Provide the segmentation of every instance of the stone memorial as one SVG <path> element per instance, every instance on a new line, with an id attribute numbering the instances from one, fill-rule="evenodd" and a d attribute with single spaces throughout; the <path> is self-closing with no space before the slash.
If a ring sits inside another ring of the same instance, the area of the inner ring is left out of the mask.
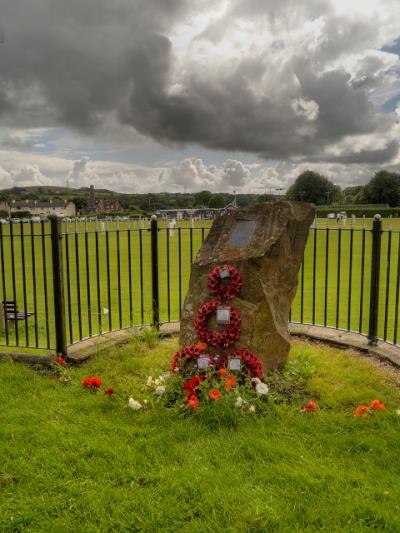
<path id="1" fill-rule="evenodd" d="M 247 350 L 256 353 L 260 358 L 265 369 L 271 370 L 281 368 L 286 362 L 290 346 L 288 323 L 290 307 L 296 291 L 298 274 L 302 260 L 309 229 L 314 217 L 314 207 L 310 204 L 295 202 L 274 202 L 248 208 L 233 210 L 217 217 L 192 266 L 189 289 L 182 311 L 180 337 L 181 346 L 196 344 L 199 338 L 221 356 L 232 357 Z"/>

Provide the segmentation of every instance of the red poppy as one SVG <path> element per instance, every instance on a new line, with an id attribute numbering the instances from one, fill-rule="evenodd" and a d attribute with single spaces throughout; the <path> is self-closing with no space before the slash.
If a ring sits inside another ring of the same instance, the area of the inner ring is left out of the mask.
<path id="1" fill-rule="evenodd" d="M 196 395 L 195 394 L 191 394 L 188 399 L 187 402 L 190 408 L 195 409 L 199 407 L 200 403 Z"/>
<path id="2" fill-rule="evenodd" d="M 383 410 L 385 409 L 385 405 L 378 400 L 373 400 L 370 405 L 370 408 L 373 410 Z"/>
<path id="3" fill-rule="evenodd" d="M 354 416 L 359 417 L 364 417 L 368 415 L 369 407 L 364 405 L 358 405 L 354 412 Z"/>
<path id="4" fill-rule="evenodd" d="M 194 376 L 185 382 L 183 386 L 186 391 L 187 391 L 189 395 L 194 393 L 196 389 L 199 385 L 205 378 L 205 376 L 203 375 L 198 375 Z"/>
<path id="5" fill-rule="evenodd" d="M 195 344 L 195 348 L 201 352 L 204 352 L 207 348 L 207 344 L 203 342 L 199 342 Z"/>
<path id="6" fill-rule="evenodd" d="M 306 405 L 304 409 L 304 411 L 308 412 L 309 411 L 315 411 L 317 409 L 317 405 L 314 401 L 310 400 L 309 400 Z"/>
<path id="7" fill-rule="evenodd" d="M 104 390 L 104 394 L 107 395 L 113 395 L 114 393 L 114 392 L 112 388 L 106 388 L 108 389 Z"/>
<path id="8" fill-rule="evenodd" d="M 101 381 L 100 377 L 96 376 L 92 377 L 88 377 L 83 380 L 82 384 L 85 388 L 92 389 L 98 389 L 101 385 L 102 382 Z"/>
<path id="9" fill-rule="evenodd" d="M 58 366 L 62 366 L 64 367 L 66 363 L 65 364 L 65 359 L 62 357 L 58 357 L 54 359 L 53 364 Z"/>
<path id="10" fill-rule="evenodd" d="M 224 387 L 227 392 L 231 391 L 232 389 L 236 384 L 236 377 L 232 375 L 228 375 L 226 381 L 225 379 Z"/>
<path id="11" fill-rule="evenodd" d="M 217 389 L 211 389 L 209 392 L 209 398 L 214 401 L 219 400 L 221 397 L 222 396 L 220 391 Z"/>

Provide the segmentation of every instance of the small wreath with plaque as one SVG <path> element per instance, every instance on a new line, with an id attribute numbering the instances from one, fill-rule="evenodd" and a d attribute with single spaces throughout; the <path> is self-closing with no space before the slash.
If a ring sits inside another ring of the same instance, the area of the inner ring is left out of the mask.
<path id="1" fill-rule="evenodd" d="M 241 274 L 234 266 L 226 264 L 215 266 L 208 276 L 208 286 L 210 293 L 214 296 L 223 300 L 234 298 L 238 296 L 243 285 L 243 280 Z"/>
<path id="2" fill-rule="evenodd" d="M 213 300 L 205 303 L 197 312 L 195 319 L 195 328 L 198 338 L 206 344 L 215 348 L 224 348 L 229 346 L 236 342 L 240 337 L 240 331 L 241 319 L 239 313 L 231 307 L 224 305 L 220 300 Z M 212 330 L 208 328 L 208 322 L 212 315 L 216 315 L 217 324 L 226 326 L 220 331 Z"/>
<path id="3" fill-rule="evenodd" d="M 229 354 L 228 359 L 228 369 L 233 372 L 238 371 L 243 371 L 243 366 L 251 378 L 257 378 L 261 379 L 263 376 L 263 371 L 261 362 L 258 356 L 249 350 L 245 348 L 235 350 Z"/>

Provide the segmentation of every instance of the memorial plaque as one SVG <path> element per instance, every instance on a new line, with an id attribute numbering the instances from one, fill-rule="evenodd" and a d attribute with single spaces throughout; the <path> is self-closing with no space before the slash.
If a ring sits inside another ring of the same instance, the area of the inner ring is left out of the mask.
<path id="1" fill-rule="evenodd" d="M 256 225 L 256 221 L 252 220 L 242 220 L 238 219 L 228 241 L 228 245 L 236 247 L 240 247 L 247 246 L 250 244 Z"/>
<path id="2" fill-rule="evenodd" d="M 197 367 L 200 369 L 208 369 L 210 365 L 210 358 L 207 356 L 202 356 L 197 359 Z"/>
<path id="3" fill-rule="evenodd" d="M 231 308 L 229 307 L 218 307 L 216 311 L 216 318 L 217 324 L 225 325 L 230 323 L 230 318 Z"/>
<path id="4" fill-rule="evenodd" d="M 221 270 L 219 275 L 220 275 L 221 280 L 225 280 L 225 279 L 229 278 L 230 275 L 228 270 L 222 269 L 224 270 Z"/>
<path id="5" fill-rule="evenodd" d="M 228 361 L 228 366 L 229 370 L 234 371 L 240 371 L 241 369 L 241 359 L 239 358 L 229 358 Z"/>

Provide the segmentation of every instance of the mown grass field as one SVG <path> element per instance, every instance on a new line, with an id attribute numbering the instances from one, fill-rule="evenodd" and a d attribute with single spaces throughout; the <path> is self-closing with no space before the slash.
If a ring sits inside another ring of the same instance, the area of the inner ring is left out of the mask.
<path id="1" fill-rule="evenodd" d="M 9 532 L 156 532 L 312 532 L 316 531 L 354 533 L 375 531 L 393 533 L 400 530 L 400 465 L 398 459 L 400 417 L 395 412 L 400 406 L 398 375 L 369 360 L 329 347 L 293 342 L 290 360 L 315 367 L 303 391 L 278 404 L 269 402 L 263 415 L 248 414 L 232 424 L 232 418 L 182 417 L 175 411 L 157 407 L 146 412 L 133 412 L 127 408 L 128 397 L 142 399 L 150 395 L 144 385 L 149 374 L 156 376 L 167 368 L 170 356 L 177 347 L 177 340 L 169 339 L 152 349 L 135 342 L 100 353 L 87 364 L 68 371 L 73 382 L 65 384 L 52 380 L 48 372 L 8 361 L 0 362 L 0 531 Z M 91 375 L 100 375 L 105 387 L 114 387 L 115 395 L 110 398 L 101 393 L 93 394 L 81 386 L 82 378 Z M 384 402 L 387 409 L 363 420 L 353 417 L 354 406 L 369 403 L 373 398 Z M 303 413 L 301 409 L 310 397 L 318 403 L 317 413 Z"/>
<path id="2" fill-rule="evenodd" d="M 148 224 L 141 230 L 138 223 L 121 223 L 98 224 L 97 229 L 93 223 L 63 226 L 64 286 L 68 343 L 112 329 L 152 323 L 152 309 L 150 235 Z M 371 234 L 372 220 L 357 219 L 352 232 L 350 219 L 344 228 L 334 220 L 321 219 L 317 221 L 317 231 L 311 229 L 305 254 L 304 273 L 300 270 L 298 291 L 293 305 L 291 319 L 295 321 L 313 322 L 363 332 L 368 332 L 371 255 Z M 0 298 L 15 299 L 20 309 L 36 310 L 35 315 L 27 320 L 28 329 L 23 321 L 19 321 L 17 331 L 11 323 L 7 331 L 0 331 L 0 343 L 10 345 L 55 346 L 50 228 L 48 224 L 22 224 L 22 237 L 20 225 L 12 225 L 14 261 L 11 252 L 10 226 L 3 226 L 3 244 L 0 255 L 4 262 L 4 277 L 0 277 Z M 179 229 L 168 232 L 164 224 L 160 223 L 159 246 L 160 317 L 162 322 L 179 320 L 179 311 L 187 289 L 191 264 L 211 224 L 207 221 L 197 222 L 191 232 L 189 222 L 178 222 Z M 398 317 L 396 313 L 400 224 L 399 218 L 383 219 L 384 232 L 382 239 L 379 315 L 378 335 L 391 341 L 397 340 Z M 314 269 L 314 235 L 316 264 Z M 363 238 L 365 248 L 363 269 Z M 364 224 L 368 230 L 362 232 Z"/>

